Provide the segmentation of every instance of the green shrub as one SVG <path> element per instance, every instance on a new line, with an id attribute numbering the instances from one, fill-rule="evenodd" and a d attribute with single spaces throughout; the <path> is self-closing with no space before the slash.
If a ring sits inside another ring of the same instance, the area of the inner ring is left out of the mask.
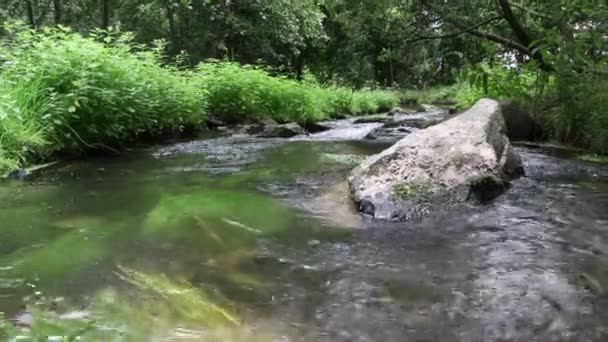
<path id="1" fill-rule="evenodd" d="M 492 98 L 497 100 L 510 99 L 520 103 L 532 105 L 534 102 L 539 100 L 539 92 L 544 92 L 546 84 L 553 81 L 541 75 L 536 70 L 523 67 L 518 69 L 501 66 L 490 66 L 486 64 L 478 64 L 460 73 L 458 77 L 458 84 L 455 96 L 459 106 L 467 108 L 471 106 L 481 98 Z"/>
<path id="2" fill-rule="evenodd" d="M 439 86 L 416 90 L 405 90 L 400 93 L 400 102 L 406 105 L 433 104 L 442 105 L 453 105 L 457 103 L 457 101 L 455 97 L 457 89 L 457 85 L 450 85 L 448 86 Z"/>
<path id="3" fill-rule="evenodd" d="M 558 105 L 548 111 L 547 119 L 555 137 L 561 141 L 572 143 L 583 146 L 596 153 L 608 154 L 608 81 L 604 77 L 589 73 L 575 72 L 571 70 L 558 71 L 556 96 L 559 100 Z"/>
<path id="4" fill-rule="evenodd" d="M 200 88 L 207 89 L 210 111 L 213 115 L 229 123 L 235 123 L 269 118 L 282 122 L 293 120 L 298 121 L 307 121 L 324 116 L 320 109 L 316 107 L 310 92 L 298 82 L 284 78 L 271 76 L 268 72 L 253 66 L 244 66 L 229 62 L 207 62 L 199 65 L 197 69 L 197 80 Z"/>
<path id="5" fill-rule="evenodd" d="M 171 68 L 161 67 L 158 54 L 131 43 L 132 38 L 129 34 L 113 36 L 107 32 L 96 32 L 104 38 L 102 42 L 93 37 L 84 37 L 65 28 L 49 29 L 37 32 L 10 24 L 5 27 L 11 39 L 3 41 L 0 46 L 0 60 L 4 61 L 0 76 L 0 172 L 15 168 L 37 158 L 43 158 L 56 151 L 80 152 L 85 150 L 117 147 L 144 135 L 156 136 L 169 132 L 176 132 L 187 126 L 200 124 L 204 117 L 205 109 L 204 91 L 194 85 L 190 75 Z"/>
<path id="6" fill-rule="evenodd" d="M 40 121 L 40 117 L 46 116 L 51 108 L 50 101 L 42 97 L 42 88 L 39 82 L 28 83 L 18 82 L 12 85 L 0 80 L 0 175 L 19 166 L 29 159 L 37 156 L 48 147 L 50 142 L 47 137 L 46 128 Z"/>
<path id="7" fill-rule="evenodd" d="M 478 66 L 460 74 L 456 96 L 460 107 L 469 107 L 482 97 L 498 99 L 513 99 L 526 107 L 546 128 L 552 137 L 564 143 L 585 147 L 595 153 L 608 154 L 608 95 L 608 82 L 605 77 L 590 70 L 572 70 L 568 62 L 562 66 L 556 63 L 556 70 L 551 73 L 544 73 L 529 67 L 513 69 L 500 66 L 490 67 L 486 65 Z"/>
<path id="8" fill-rule="evenodd" d="M 342 114 L 348 114 L 373 113 L 382 110 L 391 110 L 398 102 L 398 97 L 390 91 L 372 90 L 353 91 L 347 88 L 334 86 L 326 87 L 319 84 L 313 79 L 308 78 L 302 82 L 278 76 L 273 76 L 262 68 L 253 66 L 244 66 L 236 63 L 213 61 L 202 63 L 198 66 L 196 73 L 199 86 L 207 90 L 210 112 L 215 116 L 222 120 L 232 123 L 265 119 L 273 119 L 279 122 L 286 122 L 290 121 L 303 122 L 319 121 Z"/>
<path id="9" fill-rule="evenodd" d="M 394 93 L 389 91 L 379 90 L 361 90 L 353 94 L 351 109 L 352 114 L 370 114 L 384 111 L 388 111 L 395 107 L 399 104 L 399 97 Z"/>
<path id="10" fill-rule="evenodd" d="M 201 127 L 208 110 L 220 119 L 234 123 L 270 118 L 280 122 L 295 121 L 302 123 L 318 121 L 348 113 L 368 113 L 391 109 L 399 101 L 393 92 L 377 90 L 354 91 L 343 87 L 321 85 L 313 78 L 308 77 L 302 82 L 271 74 L 261 68 L 226 62 L 209 62 L 200 64 L 195 71 L 184 71 L 161 65 L 161 46 L 151 50 L 133 43 L 133 35 L 104 31 L 94 31 L 90 37 L 84 37 L 63 27 L 33 31 L 17 24 L 6 24 L 5 30 L 10 38 L 0 41 L 0 112 L 0 173 L 4 173 L 39 159 L 43 160 L 56 151 L 79 153 L 94 149 L 113 149 L 145 137 L 157 137 L 181 132 L 184 128 Z"/>
<path id="11" fill-rule="evenodd" d="M 181 126 L 200 122 L 204 114 L 203 92 L 191 84 L 189 77 L 173 69 L 161 67 L 156 54 L 132 44 L 130 35 L 114 37 L 107 35 L 104 43 L 70 32 L 67 28 L 47 29 L 40 33 L 22 29 L 12 30 L 14 38 L 2 45 L 2 59 L 7 61 L 1 75 L 4 83 L 25 89 L 36 85 L 35 92 L 27 95 L 21 94 L 18 88 L 13 91 L 13 95 L 47 99 L 49 103 L 44 111 L 34 110 L 29 118 L 45 129 L 46 139 L 53 142 L 54 150 L 79 150 L 120 145 L 141 135 L 157 135 L 167 131 L 178 130 Z M 23 104 L 21 98 L 11 102 Z"/>

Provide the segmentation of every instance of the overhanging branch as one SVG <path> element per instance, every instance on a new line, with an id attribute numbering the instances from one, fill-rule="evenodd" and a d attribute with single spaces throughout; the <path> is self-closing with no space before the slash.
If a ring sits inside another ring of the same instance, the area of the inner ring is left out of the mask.
<path id="1" fill-rule="evenodd" d="M 468 33 L 480 27 L 501 19 L 503 19 L 503 16 L 497 16 L 488 19 L 480 23 L 466 29 L 460 31 L 442 35 L 428 36 L 417 33 L 418 38 L 412 39 L 406 42 L 414 42 L 423 40 L 440 39 L 449 38 Z"/>
<path id="2" fill-rule="evenodd" d="M 518 30 L 523 31 L 523 30 L 516 20 L 512 21 L 507 20 L 519 41 L 519 42 L 491 33 L 486 32 L 475 29 L 470 30 L 469 26 L 453 16 L 447 15 L 426 0 L 421 0 L 422 4 L 430 10 L 436 13 L 446 22 L 462 30 L 466 31 L 466 33 L 498 43 L 506 47 L 513 49 L 531 57 L 538 62 L 540 66 L 543 70 L 550 71 L 554 70 L 554 67 L 546 62 L 540 52 L 531 49 L 531 43 L 527 37 L 527 34 L 521 35 L 522 31 L 517 34 Z M 527 41 L 529 44 L 525 44 Z M 503 1 L 501 0 L 501 5 Z M 518 27 L 513 27 L 514 25 Z"/>

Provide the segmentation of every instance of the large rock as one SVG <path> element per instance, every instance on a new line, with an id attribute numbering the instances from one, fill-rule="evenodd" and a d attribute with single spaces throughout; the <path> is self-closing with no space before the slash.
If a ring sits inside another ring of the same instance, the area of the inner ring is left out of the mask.
<path id="1" fill-rule="evenodd" d="M 349 177 L 349 182 L 352 195 L 360 210 L 379 219 L 405 220 L 424 216 L 435 210 L 447 208 L 454 204 L 473 200 L 485 202 L 497 196 L 507 188 L 509 180 L 522 174 L 523 170 L 520 158 L 513 150 L 506 133 L 506 128 L 499 103 L 493 100 L 482 99 L 469 110 L 438 125 L 410 134 L 385 151 L 366 160 L 353 171 Z"/>

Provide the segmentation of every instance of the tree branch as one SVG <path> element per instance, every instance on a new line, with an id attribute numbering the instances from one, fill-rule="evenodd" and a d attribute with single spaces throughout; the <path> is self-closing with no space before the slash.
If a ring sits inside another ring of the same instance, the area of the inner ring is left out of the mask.
<path id="1" fill-rule="evenodd" d="M 548 64 L 545 60 L 541 52 L 537 49 L 532 49 L 533 41 L 527 32 L 514 14 L 511 8 L 510 4 L 508 0 L 498 0 L 499 3 L 506 21 L 508 22 L 512 30 L 519 41 L 530 50 L 530 56 L 539 63 L 540 67 L 546 71 L 550 71 L 554 69 L 552 65 Z"/>
<path id="2" fill-rule="evenodd" d="M 520 4 L 516 3 L 512 1 L 509 1 L 509 4 L 513 7 L 517 8 L 517 9 L 525 11 L 538 17 L 539 17 L 547 19 L 552 19 L 550 16 L 540 13 L 537 11 L 527 8 L 524 6 Z"/>
<path id="3" fill-rule="evenodd" d="M 480 27 L 488 24 L 494 21 L 498 20 L 503 19 L 503 16 L 495 16 L 473 26 L 463 30 L 443 35 L 431 36 L 427 36 L 417 33 L 418 38 L 412 39 L 406 42 L 414 42 L 424 40 L 437 39 L 441 39 L 454 37 L 462 34 L 469 33 L 474 30 Z"/>
<path id="4" fill-rule="evenodd" d="M 519 22 L 517 18 L 514 14 L 512 10 L 508 0 L 498 0 L 500 6 L 506 21 L 508 22 L 515 35 L 520 42 L 524 45 L 529 48 L 532 44 L 532 40 L 523 27 Z"/>
<path id="5" fill-rule="evenodd" d="M 525 54 L 536 60 L 539 64 L 540 68 L 547 71 L 553 71 L 554 67 L 546 62 L 540 52 L 531 50 L 531 41 L 523 29 L 514 16 L 510 20 L 516 19 L 513 23 L 505 16 L 516 36 L 518 36 L 517 32 L 518 28 L 512 26 L 516 24 L 523 33 L 521 37 L 525 41 L 521 41 L 519 36 L 520 43 L 498 35 L 473 29 L 468 31 L 469 27 L 467 25 L 456 18 L 443 13 L 433 5 L 426 0 L 421 0 L 423 5 L 439 15 L 444 21 L 449 23 L 462 30 L 468 30 L 466 33 L 495 42 Z M 501 4 L 507 0 L 499 0 Z M 513 15 L 512 10 L 509 14 Z"/>

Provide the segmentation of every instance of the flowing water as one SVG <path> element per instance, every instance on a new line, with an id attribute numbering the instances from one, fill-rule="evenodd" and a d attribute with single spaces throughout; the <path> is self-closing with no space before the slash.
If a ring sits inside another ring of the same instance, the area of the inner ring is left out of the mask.
<path id="1" fill-rule="evenodd" d="M 332 130 L 305 138 L 265 140 L 242 136 L 223 137 L 130 152 L 120 157 L 65 164 L 33 182 L 0 184 L 0 313 L 0 340 L 17 340 L 20 335 L 57 341 L 80 336 L 81 341 L 588 341 L 608 340 L 608 169 L 578 162 L 555 151 L 519 147 L 528 177 L 515 181 L 512 188 L 490 206 L 436 215 L 415 223 L 378 223 L 357 215 L 349 204 L 344 179 L 349 170 L 365 156 L 381 151 L 387 145 L 362 140 L 377 124 L 354 125 L 351 119 L 332 123 Z"/>

